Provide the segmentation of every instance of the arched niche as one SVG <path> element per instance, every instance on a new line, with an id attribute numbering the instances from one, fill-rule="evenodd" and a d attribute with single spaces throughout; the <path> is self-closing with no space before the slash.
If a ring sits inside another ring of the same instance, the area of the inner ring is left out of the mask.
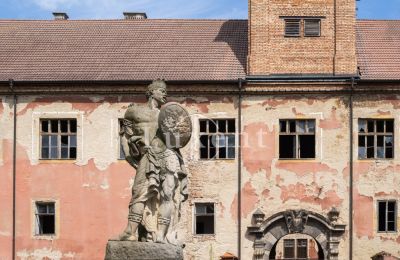
<path id="1" fill-rule="evenodd" d="M 333 208 L 329 213 L 327 218 L 317 213 L 305 210 L 286 210 L 273 215 L 266 219 L 265 218 L 265 214 L 259 209 L 253 213 L 253 225 L 248 228 L 247 233 L 254 238 L 254 254 L 253 259 L 258 260 L 269 260 L 271 251 L 274 245 L 283 237 L 289 234 L 299 233 L 308 235 L 314 238 L 320 245 L 325 259 L 334 260 L 338 259 L 340 238 L 343 234 L 345 230 L 345 225 L 337 223 L 339 212 Z"/>

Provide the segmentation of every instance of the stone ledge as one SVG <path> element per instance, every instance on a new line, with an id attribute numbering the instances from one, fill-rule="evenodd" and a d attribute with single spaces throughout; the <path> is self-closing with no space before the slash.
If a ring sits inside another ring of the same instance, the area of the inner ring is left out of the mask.
<path id="1" fill-rule="evenodd" d="M 183 260 L 183 251 L 181 247 L 168 244 L 153 243 L 145 242 L 129 241 L 109 240 L 107 244 L 106 251 L 105 260 Z"/>

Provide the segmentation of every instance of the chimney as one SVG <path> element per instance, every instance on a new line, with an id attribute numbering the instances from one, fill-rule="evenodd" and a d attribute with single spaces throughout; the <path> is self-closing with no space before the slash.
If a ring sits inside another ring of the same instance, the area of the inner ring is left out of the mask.
<path id="1" fill-rule="evenodd" d="M 68 18 L 69 18 L 67 14 L 63 12 L 53 12 L 54 20 L 68 20 Z"/>
<path id="2" fill-rule="evenodd" d="M 126 20 L 132 20 L 147 19 L 147 17 L 146 13 L 142 12 L 143 13 L 137 12 L 123 12 L 123 14 Z"/>

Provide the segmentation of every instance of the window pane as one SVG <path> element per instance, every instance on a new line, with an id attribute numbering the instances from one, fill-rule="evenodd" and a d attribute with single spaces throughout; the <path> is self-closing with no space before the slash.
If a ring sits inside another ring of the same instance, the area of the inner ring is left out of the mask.
<path id="1" fill-rule="evenodd" d="M 395 222 L 388 222 L 388 226 L 387 231 L 396 231 L 395 224 Z"/>
<path id="2" fill-rule="evenodd" d="M 313 135 L 300 135 L 299 138 L 300 158 L 315 158 L 315 136 Z"/>
<path id="3" fill-rule="evenodd" d="M 37 204 L 37 213 L 47 213 L 47 208 L 46 204 Z"/>
<path id="4" fill-rule="evenodd" d="M 210 120 L 208 123 L 209 123 L 209 133 L 216 133 L 217 128 L 215 122 Z"/>
<path id="5" fill-rule="evenodd" d="M 320 20 L 318 19 L 307 19 L 305 20 L 304 21 L 304 35 L 307 36 L 320 36 Z"/>
<path id="6" fill-rule="evenodd" d="M 40 233 L 46 235 L 54 234 L 55 232 L 55 226 L 54 215 L 45 215 L 39 217 L 40 221 L 40 225 L 42 233 Z"/>
<path id="7" fill-rule="evenodd" d="M 51 125 L 51 132 L 56 133 L 58 132 L 58 120 L 52 120 L 50 121 Z"/>
<path id="8" fill-rule="evenodd" d="M 73 119 L 71 120 L 70 121 L 70 132 L 72 133 L 76 133 L 77 131 L 77 126 L 76 121 L 77 120 Z"/>
<path id="9" fill-rule="evenodd" d="M 393 127 L 394 123 L 393 120 L 387 120 L 386 123 L 386 133 L 393 133 Z"/>
<path id="10" fill-rule="evenodd" d="M 307 240 L 305 239 L 298 239 L 297 242 L 297 258 L 307 259 Z"/>
<path id="11" fill-rule="evenodd" d="M 229 119 L 228 122 L 228 132 L 231 133 L 235 133 L 235 120 L 233 119 Z"/>
<path id="12" fill-rule="evenodd" d="M 286 132 L 287 126 L 286 128 L 287 124 L 287 121 L 286 120 L 282 120 L 278 123 L 280 123 L 280 132 L 282 133 L 286 133 Z"/>
<path id="13" fill-rule="evenodd" d="M 54 203 L 50 203 L 48 204 L 47 205 L 48 213 L 54 213 L 55 212 L 54 207 Z"/>
<path id="14" fill-rule="evenodd" d="M 395 204 L 397 204 L 393 201 L 389 201 L 388 204 L 388 211 L 394 212 L 395 210 Z"/>
<path id="15" fill-rule="evenodd" d="M 46 120 L 41 122 L 42 128 L 42 132 L 47 133 L 48 131 L 48 121 Z"/>
<path id="16" fill-rule="evenodd" d="M 279 158 L 296 158 L 296 152 L 295 154 L 296 146 L 296 137 L 293 135 L 282 135 L 280 136 L 279 137 Z"/>
<path id="17" fill-rule="evenodd" d="M 68 136 L 61 136 L 61 146 L 63 147 L 64 146 L 68 146 Z"/>
<path id="18" fill-rule="evenodd" d="M 41 157 L 43 159 L 48 159 L 49 157 L 49 148 L 43 148 L 42 146 Z"/>
<path id="19" fill-rule="evenodd" d="M 386 231 L 386 202 L 379 202 L 378 205 L 378 231 Z"/>
<path id="20" fill-rule="evenodd" d="M 57 147 L 54 147 L 50 148 L 50 158 L 55 159 L 59 158 L 58 157 L 58 149 Z"/>
<path id="21" fill-rule="evenodd" d="M 68 120 L 60 120 L 60 124 L 61 132 L 65 133 L 68 132 Z"/>
<path id="22" fill-rule="evenodd" d="M 310 133 L 314 133 L 315 131 L 315 120 L 308 120 L 308 132 Z"/>
<path id="23" fill-rule="evenodd" d="M 72 147 L 76 147 L 77 146 L 76 137 L 75 135 L 73 135 L 69 136 L 69 138 L 70 144 L 68 144 Z"/>
<path id="24" fill-rule="evenodd" d="M 359 122 L 358 127 L 358 131 L 361 133 L 365 133 L 366 131 L 366 127 L 367 121 L 363 119 L 360 119 Z"/>
<path id="25" fill-rule="evenodd" d="M 366 157 L 366 148 L 364 147 L 359 147 L 358 150 L 358 157 L 361 159 L 365 159 Z"/>
<path id="26" fill-rule="evenodd" d="M 72 159 L 76 159 L 76 148 L 75 147 L 71 147 L 70 150 L 70 154 L 69 158 Z"/>
<path id="27" fill-rule="evenodd" d="M 43 135 L 42 138 L 42 147 L 48 147 L 49 145 L 49 136 Z"/>
<path id="28" fill-rule="evenodd" d="M 367 136 L 367 158 L 374 158 L 374 136 Z"/>
<path id="29" fill-rule="evenodd" d="M 230 147 L 235 147 L 235 135 L 233 135 L 229 134 L 231 135 L 226 135 L 229 148 Z"/>
<path id="30" fill-rule="evenodd" d="M 62 147 L 61 150 L 61 158 L 63 159 L 67 159 L 68 157 L 68 149 L 69 151 L 68 147 Z"/>
<path id="31" fill-rule="evenodd" d="M 300 36 L 300 19 L 286 19 L 285 22 L 285 36 Z"/>
<path id="32" fill-rule="evenodd" d="M 291 133 L 295 133 L 296 131 L 296 121 L 292 120 L 290 120 L 289 123 L 289 128 Z"/>
<path id="33" fill-rule="evenodd" d="M 293 258 L 295 257 L 294 246 L 294 240 L 292 239 L 285 239 L 284 242 L 284 258 Z"/>
<path id="34" fill-rule="evenodd" d="M 196 204 L 195 207 L 195 213 L 198 214 L 206 214 L 207 211 L 206 210 L 207 207 L 206 204 Z"/>
<path id="35" fill-rule="evenodd" d="M 57 140 L 57 135 L 54 135 L 50 136 L 50 145 L 53 146 L 57 146 L 58 145 Z"/>
<path id="36" fill-rule="evenodd" d="M 374 120 L 368 120 L 367 123 L 368 132 L 374 132 Z"/>
<path id="37" fill-rule="evenodd" d="M 376 123 L 376 132 L 383 133 L 384 131 L 384 122 L 386 121 L 381 120 L 377 120 Z"/>
<path id="38" fill-rule="evenodd" d="M 364 147 L 365 147 L 366 143 L 365 144 L 366 137 L 362 135 L 360 135 L 358 139 L 359 143 L 359 146 Z"/>
<path id="39" fill-rule="evenodd" d="M 232 159 L 235 158 L 235 147 L 229 147 L 228 150 L 228 158 Z"/>
<path id="40" fill-rule="evenodd" d="M 384 136 L 377 136 L 377 158 L 385 158 L 384 144 Z"/>
<path id="41" fill-rule="evenodd" d="M 218 127 L 218 132 L 223 133 L 227 132 L 226 131 L 226 122 L 227 124 L 226 120 L 219 120 L 217 121 Z"/>
<path id="42" fill-rule="evenodd" d="M 301 120 L 297 121 L 297 132 L 300 133 L 305 133 L 306 131 L 306 121 L 304 120 Z"/>
<path id="43" fill-rule="evenodd" d="M 214 234 L 214 216 L 196 216 L 196 234 Z"/>
<path id="44" fill-rule="evenodd" d="M 212 204 L 207 204 L 206 207 L 206 212 L 210 214 L 210 213 L 214 213 L 214 205 Z"/>
<path id="45" fill-rule="evenodd" d="M 200 132 L 206 132 L 207 130 L 207 120 L 201 120 L 199 121 L 200 127 Z"/>

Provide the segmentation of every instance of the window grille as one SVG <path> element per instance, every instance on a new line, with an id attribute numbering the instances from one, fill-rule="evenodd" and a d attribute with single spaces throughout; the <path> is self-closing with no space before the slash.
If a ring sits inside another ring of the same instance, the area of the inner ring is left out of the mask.
<path id="1" fill-rule="evenodd" d="M 76 159 L 77 155 L 77 124 L 76 119 L 44 119 L 40 122 L 41 124 L 40 139 L 41 148 L 40 159 Z"/>
<path id="2" fill-rule="evenodd" d="M 285 19 L 285 36 L 293 37 L 297 37 L 300 36 L 300 30 L 301 20 L 299 19 Z"/>
<path id="3" fill-rule="evenodd" d="M 304 36 L 309 36 L 307 37 L 316 36 L 320 36 L 320 28 L 321 20 L 319 19 L 305 19 L 304 22 Z"/>

